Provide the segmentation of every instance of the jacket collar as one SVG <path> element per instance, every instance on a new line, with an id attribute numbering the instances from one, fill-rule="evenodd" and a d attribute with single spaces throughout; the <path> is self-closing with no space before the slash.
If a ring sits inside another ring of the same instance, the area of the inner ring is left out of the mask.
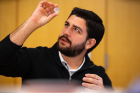
<path id="1" fill-rule="evenodd" d="M 62 66 L 64 67 L 61 61 L 60 60 L 57 47 L 57 42 L 52 46 L 54 47 L 50 48 L 51 52 L 53 57 L 56 62 L 57 63 Z M 82 70 L 93 67 L 94 65 L 94 64 L 90 59 L 86 53 L 85 58 L 85 62 L 81 69 Z"/>

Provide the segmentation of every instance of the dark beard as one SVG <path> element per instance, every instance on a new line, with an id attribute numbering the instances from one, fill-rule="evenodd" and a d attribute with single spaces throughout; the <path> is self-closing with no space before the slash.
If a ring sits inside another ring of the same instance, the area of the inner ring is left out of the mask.
<path id="1" fill-rule="evenodd" d="M 71 42 L 66 36 L 62 36 L 58 38 L 57 47 L 57 48 L 60 52 L 66 56 L 73 57 L 74 57 L 80 54 L 85 48 L 86 40 L 80 44 L 73 46 L 72 47 Z M 65 37 L 70 44 L 70 46 L 68 47 L 60 47 L 59 44 L 59 40 L 63 37 Z"/>

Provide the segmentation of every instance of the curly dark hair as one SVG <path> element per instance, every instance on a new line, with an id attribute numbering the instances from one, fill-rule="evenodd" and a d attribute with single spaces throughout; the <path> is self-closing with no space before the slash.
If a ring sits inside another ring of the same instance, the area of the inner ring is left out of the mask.
<path id="1" fill-rule="evenodd" d="M 100 42 L 104 34 L 104 30 L 105 30 L 104 26 L 102 22 L 102 20 L 98 15 L 91 11 L 83 9 L 76 7 L 72 10 L 72 11 L 69 17 L 72 15 L 76 15 L 78 17 L 82 18 L 86 21 L 87 31 L 87 35 L 88 33 L 87 38 L 87 39 L 92 38 L 94 38 L 96 40 L 96 44 L 92 47 L 89 49 L 88 50 L 86 54 L 87 54 L 93 50 Z"/>

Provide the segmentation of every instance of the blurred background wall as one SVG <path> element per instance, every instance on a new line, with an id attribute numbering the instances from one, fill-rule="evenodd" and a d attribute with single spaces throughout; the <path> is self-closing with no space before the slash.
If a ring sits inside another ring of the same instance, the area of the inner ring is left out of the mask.
<path id="1" fill-rule="evenodd" d="M 91 56 L 92 62 L 93 60 L 96 65 L 100 65 L 106 68 L 106 72 L 109 76 L 112 81 L 112 83 L 114 87 L 115 88 L 119 87 L 125 89 L 128 85 L 136 76 L 140 74 L 140 30 L 139 32 L 140 26 L 140 0 L 48 0 L 51 2 L 58 4 L 60 11 L 59 15 L 55 18 L 48 24 L 36 30 L 26 41 L 23 46 L 32 47 L 42 46 L 46 46 L 50 47 L 56 42 L 59 35 L 64 25 L 65 19 L 66 21 L 71 11 L 74 7 L 78 7 L 87 9 L 93 11 L 99 15 L 102 19 L 105 26 L 105 34 L 103 39 L 97 48 L 92 51 Z M 0 0 L 0 40 L 1 40 L 18 27 L 26 20 L 28 19 L 37 6 L 38 4 L 41 0 Z M 16 88 L 20 89 L 21 85 L 21 78 L 14 78 L 10 77 L 0 76 L 0 85 L 2 86 L 8 84 L 12 89 L 16 89 Z M 104 61 L 107 60 L 107 63 Z"/>

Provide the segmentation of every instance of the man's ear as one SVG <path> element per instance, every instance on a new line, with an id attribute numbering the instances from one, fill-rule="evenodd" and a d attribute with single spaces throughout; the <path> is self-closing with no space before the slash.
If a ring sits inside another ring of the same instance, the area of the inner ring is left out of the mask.
<path id="1" fill-rule="evenodd" d="M 95 45 L 96 44 L 96 40 L 93 38 L 89 39 L 88 39 L 85 46 L 85 49 L 89 49 Z"/>

